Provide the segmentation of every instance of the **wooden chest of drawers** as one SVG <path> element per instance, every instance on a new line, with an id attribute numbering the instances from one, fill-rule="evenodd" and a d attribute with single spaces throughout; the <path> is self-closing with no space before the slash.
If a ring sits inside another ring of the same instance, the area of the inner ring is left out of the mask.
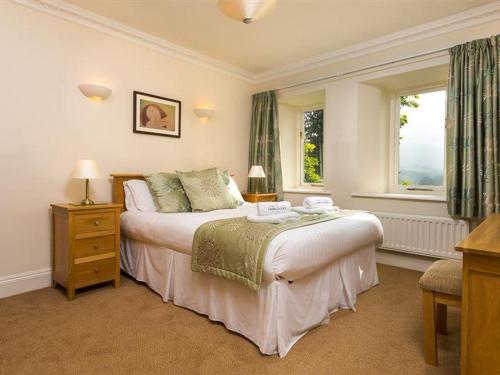
<path id="1" fill-rule="evenodd" d="M 52 274 L 53 286 L 60 285 L 66 288 L 68 300 L 73 300 L 75 293 L 75 289 L 112 280 L 114 287 L 119 287 L 120 281 L 120 227 L 119 222 L 122 205 L 107 204 L 88 206 L 74 206 L 66 204 L 52 204 L 53 232 L 53 269 Z"/>
<path id="2" fill-rule="evenodd" d="M 463 253 L 463 280 L 461 330 L 461 359 L 460 372 L 464 375 L 500 374 L 500 214 L 491 214 L 488 218 L 456 246 L 456 250 Z"/>

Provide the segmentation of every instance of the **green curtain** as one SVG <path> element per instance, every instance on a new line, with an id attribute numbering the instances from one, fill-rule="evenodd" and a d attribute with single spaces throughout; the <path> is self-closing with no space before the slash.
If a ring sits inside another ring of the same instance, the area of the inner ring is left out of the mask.
<path id="1" fill-rule="evenodd" d="M 279 201 L 283 199 L 283 188 L 278 121 L 278 104 L 276 94 L 273 90 L 253 95 L 249 156 L 249 169 L 251 165 L 261 165 L 266 173 L 266 177 L 265 181 L 259 182 L 254 179 L 249 179 L 249 186 L 251 191 L 253 191 L 257 182 L 259 191 L 264 193 L 275 192 Z"/>
<path id="2" fill-rule="evenodd" d="M 500 182 L 499 135 L 499 65 L 500 34 L 493 37 L 474 41 L 451 48 L 450 52 L 451 56 L 448 81 L 447 120 L 447 175 L 448 211 L 451 216 L 463 218 L 483 218 L 494 212 L 500 212 L 500 197 L 499 186 Z"/>

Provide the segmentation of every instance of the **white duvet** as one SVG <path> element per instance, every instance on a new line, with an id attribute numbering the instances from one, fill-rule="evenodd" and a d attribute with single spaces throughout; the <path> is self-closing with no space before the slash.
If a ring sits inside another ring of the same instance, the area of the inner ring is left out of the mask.
<path id="1" fill-rule="evenodd" d="M 381 223 L 377 217 L 368 213 L 359 213 L 354 215 L 294 229 L 281 233 L 272 240 L 265 255 L 263 276 L 263 280 L 271 281 L 281 278 L 292 281 L 297 280 L 349 254 L 366 245 L 374 243 L 378 245 L 382 242 L 383 232 Z M 121 230 L 128 237 L 135 240 L 168 248 L 187 254 L 191 254 L 193 237 L 196 230 L 203 223 L 214 220 L 245 216 L 258 213 L 256 205 L 245 205 L 235 209 L 227 209 L 201 213 L 175 213 L 139 212 L 125 211 L 121 217 Z"/>

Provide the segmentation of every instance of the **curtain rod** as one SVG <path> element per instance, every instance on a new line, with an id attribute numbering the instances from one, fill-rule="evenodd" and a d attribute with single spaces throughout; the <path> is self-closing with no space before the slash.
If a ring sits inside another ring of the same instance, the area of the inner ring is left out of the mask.
<path id="1" fill-rule="evenodd" d="M 338 73 L 328 76 L 298 83 L 287 86 L 281 87 L 275 90 L 280 91 L 307 85 L 320 82 L 329 80 L 341 77 L 366 71 L 372 69 L 383 67 L 415 59 L 416 58 L 423 57 L 439 53 L 444 52 L 449 50 L 449 48 L 443 48 L 423 53 L 407 57 L 402 58 L 388 62 L 376 64 L 346 72 Z"/>

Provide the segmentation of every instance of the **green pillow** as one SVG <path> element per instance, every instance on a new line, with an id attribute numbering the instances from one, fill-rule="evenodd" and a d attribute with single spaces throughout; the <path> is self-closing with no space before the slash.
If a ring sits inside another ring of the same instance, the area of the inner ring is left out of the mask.
<path id="1" fill-rule="evenodd" d="M 221 175 L 224 181 L 231 196 L 232 196 L 236 206 L 240 206 L 244 204 L 245 202 L 238 187 L 236 183 L 231 176 L 228 171 L 222 171 Z"/>
<path id="2" fill-rule="evenodd" d="M 216 168 L 199 171 L 185 172 L 177 172 L 185 192 L 189 199 L 193 212 L 205 212 L 219 209 L 232 208 L 236 207 L 235 201 L 229 192 L 225 183 L 220 174 Z"/>
<path id="3" fill-rule="evenodd" d="M 145 178 L 159 212 L 167 213 L 182 212 L 191 212 L 191 207 L 187 196 L 177 175 L 172 173 L 158 173 L 145 176 Z"/>

